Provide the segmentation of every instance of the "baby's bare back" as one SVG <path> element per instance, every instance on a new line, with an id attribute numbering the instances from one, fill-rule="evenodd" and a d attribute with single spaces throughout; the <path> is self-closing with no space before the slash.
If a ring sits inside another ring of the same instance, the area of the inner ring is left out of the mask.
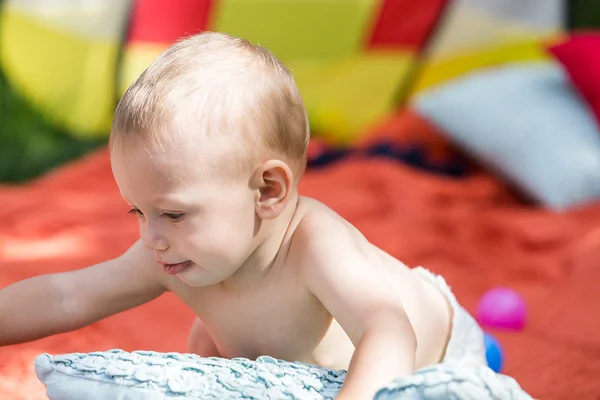
<path id="1" fill-rule="evenodd" d="M 170 289 L 195 311 L 209 333 L 222 357 L 246 357 L 252 359 L 264 355 L 291 361 L 298 361 L 316 364 L 331 368 L 347 369 L 354 350 L 354 345 L 342 328 L 315 296 L 310 293 L 299 273 L 301 269 L 299 253 L 310 250 L 297 246 L 293 238 L 295 231 L 315 224 L 301 224 L 304 218 L 327 221 L 323 216 L 341 218 L 327 207 L 313 200 L 302 198 L 281 252 L 284 256 L 278 258 L 269 271 L 263 277 L 241 287 L 231 288 L 216 286 L 199 290 L 177 283 Z M 413 327 L 417 340 L 416 368 L 438 362 L 442 357 L 449 336 L 451 316 L 450 307 L 441 293 L 428 283 L 422 280 L 401 262 L 371 244 L 350 224 L 343 222 L 340 226 L 351 231 L 358 238 L 347 246 L 360 244 L 376 273 L 384 273 L 401 301 Z M 339 240 L 330 236 L 330 240 Z"/>

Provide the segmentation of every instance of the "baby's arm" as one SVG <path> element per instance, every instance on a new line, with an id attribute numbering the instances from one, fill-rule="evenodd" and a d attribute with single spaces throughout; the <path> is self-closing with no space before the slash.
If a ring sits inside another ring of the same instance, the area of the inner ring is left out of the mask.
<path id="1" fill-rule="evenodd" d="M 159 277 L 160 269 L 153 264 L 152 254 L 136 243 L 123 256 L 86 268 L 68 272 L 38 276 L 16 283 L 0 290 L 0 346 L 31 341 L 55 334 L 71 331 L 85 326 L 111 315 L 147 302 L 157 297 L 165 291 Z"/>
<path id="2" fill-rule="evenodd" d="M 378 264 L 378 259 L 372 255 L 367 253 L 368 249 L 361 248 L 360 243 L 363 239 L 343 222 L 332 218 L 329 222 L 320 218 L 313 226 L 304 227 L 297 238 L 302 242 L 303 251 L 298 254 L 304 254 L 301 267 L 309 289 L 323 304 L 344 329 L 355 346 L 355 351 L 343 386 L 338 398 L 369 399 L 381 388 L 396 378 L 413 372 L 416 352 L 416 337 L 402 303 Z"/>

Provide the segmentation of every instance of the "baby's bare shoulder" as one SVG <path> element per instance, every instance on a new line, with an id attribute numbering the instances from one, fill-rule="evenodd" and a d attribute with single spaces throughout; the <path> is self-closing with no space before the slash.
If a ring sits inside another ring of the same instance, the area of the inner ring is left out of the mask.
<path id="1" fill-rule="evenodd" d="M 153 251 L 144 247 L 140 239 L 138 240 L 122 255 L 118 259 L 119 263 L 124 270 L 136 277 L 136 280 L 152 285 L 157 285 L 163 288 L 164 291 L 175 292 L 175 293 L 183 287 L 188 287 L 178 277 L 167 274 L 162 267 L 156 260 Z"/>
<path id="2" fill-rule="evenodd" d="M 343 226 L 344 222 L 343 218 L 336 213 L 331 209 L 319 201 L 309 198 L 301 198 L 298 206 L 296 226 L 294 234 L 294 238 L 305 244 L 316 241 L 311 239 L 324 236 L 334 230 L 339 229 Z"/>
<path id="3" fill-rule="evenodd" d="M 298 230 L 310 234 L 318 234 L 321 232 L 329 233 L 335 230 L 357 231 L 346 219 L 326 205 L 314 199 L 301 197 L 298 208 L 301 220 L 298 225 Z"/>
<path id="4" fill-rule="evenodd" d="M 160 267 L 155 260 L 153 252 L 142 245 L 141 240 L 137 240 L 125 253 L 112 261 L 118 269 L 121 276 L 131 278 L 131 281 L 138 281 L 141 285 L 145 285 L 164 288 L 162 290 L 167 290 L 167 281 Z M 105 268 L 104 274 L 113 274 L 110 278 L 114 279 L 114 272 L 111 268 Z M 130 279 L 123 279 L 126 281 L 130 281 Z"/>
<path id="5" fill-rule="evenodd" d="M 330 254 L 330 250 L 355 247 L 362 241 L 367 241 L 364 237 L 357 229 L 341 216 L 330 208 L 314 199 L 306 198 L 301 198 L 298 209 L 298 219 L 292 241 L 292 248 L 294 252 L 300 255 L 304 255 L 303 260 L 313 259 L 321 254 Z M 307 255 L 311 256 L 307 259 Z"/>

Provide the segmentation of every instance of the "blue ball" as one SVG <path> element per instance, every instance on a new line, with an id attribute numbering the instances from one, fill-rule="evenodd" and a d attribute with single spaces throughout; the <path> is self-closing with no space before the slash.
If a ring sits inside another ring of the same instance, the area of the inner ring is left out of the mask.
<path id="1" fill-rule="evenodd" d="M 488 333 L 484 333 L 484 341 L 486 352 L 486 357 L 489 368 L 497 373 L 501 372 L 503 365 L 503 350 L 500 344 L 497 339 Z"/>

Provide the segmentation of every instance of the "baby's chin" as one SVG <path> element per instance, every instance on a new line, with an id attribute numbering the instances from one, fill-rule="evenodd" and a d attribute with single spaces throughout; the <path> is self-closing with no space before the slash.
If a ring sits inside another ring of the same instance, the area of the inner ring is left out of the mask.
<path id="1" fill-rule="evenodd" d="M 205 269 L 190 261 L 190 265 L 188 266 L 180 272 L 176 274 L 180 281 L 181 281 L 188 286 L 193 287 L 198 287 L 198 288 L 210 286 L 221 282 L 222 280 L 217 277 L 213 276 Z"/>

